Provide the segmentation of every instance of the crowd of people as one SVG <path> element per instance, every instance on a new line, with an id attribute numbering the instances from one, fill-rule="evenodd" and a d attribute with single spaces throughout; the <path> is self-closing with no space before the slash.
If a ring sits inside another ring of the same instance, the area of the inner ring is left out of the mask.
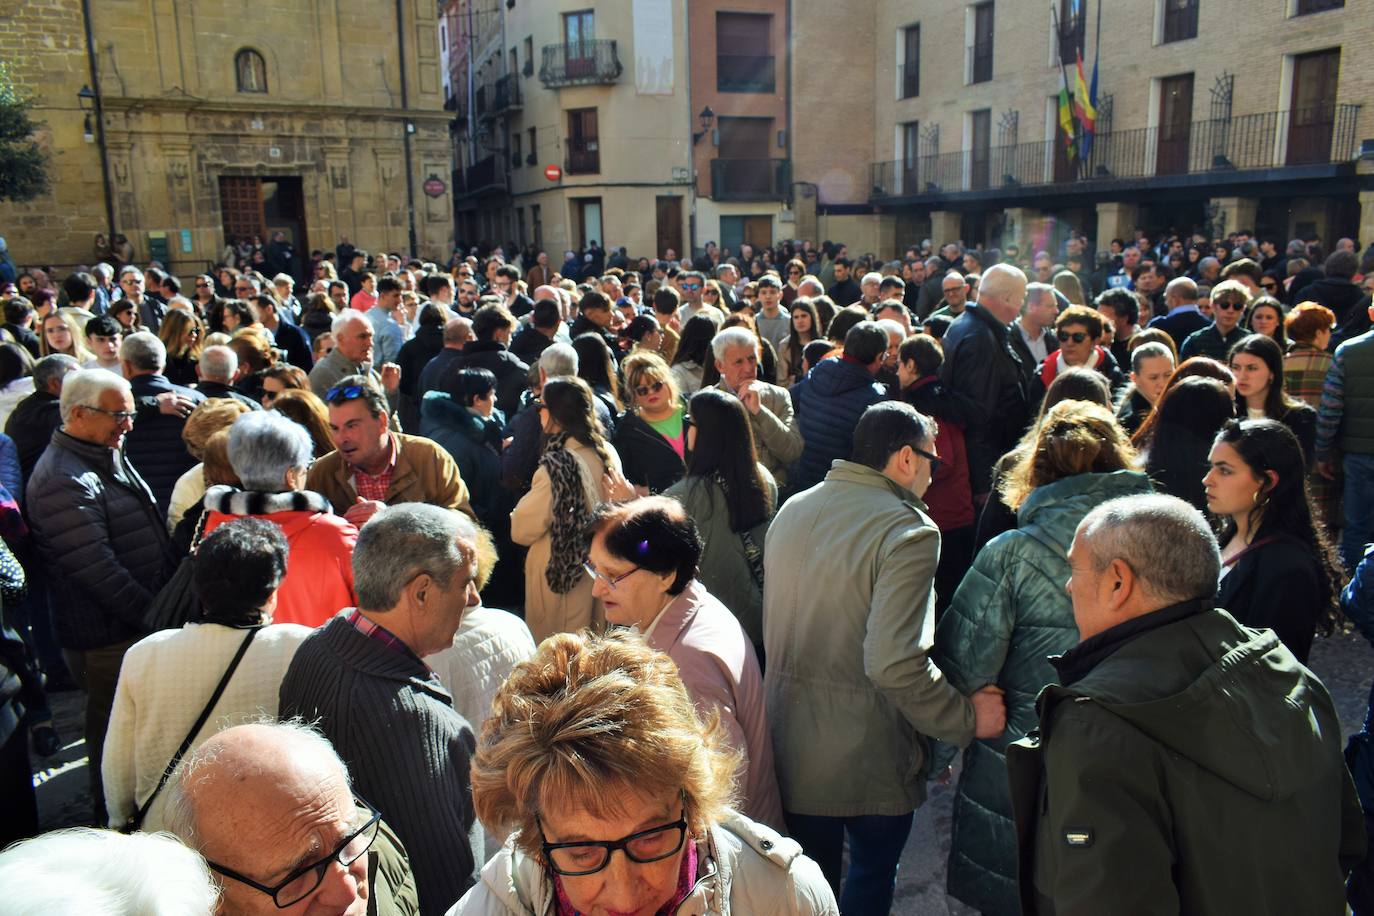
<path id="1" fill-rule="evenodd" d="M 1047 250 L 918 244 L 890 261 L 811 241 L 632 260 L 623 247 L 563 253 L 460 245 L 447 265 L 341 245 L 302 259 L 283 237 L 231 244 L 215 268 L 188 278 L 117 255 L 64 277 L 12 264 L 0 281 L 0 789 L 10 815 L 1 829 L 0 882 L 14 888 L 19 913 L 57 912 L 71 887 L 122 912 L 359 912 L 444 914 L 887 913 L 914 815 L 934 781 L 956 780 L 947 892 L 984 914 L 1142 912 L 1374 913 L 1365 821 L 1373 816 L 1374 734 L 1343 745 L 1332 698 L 1306 665 L 1316 640 L 1352 622 L 1374 640 L 1374 590 L 1364 546 L 1374 538 L 1374 251 L 1336 242 L 1144 233 L 1094 249 L 1074 233 Z M 60 747 L 47 694 L 81 689 L 94 828 L 40 834 L 30 759 Z"/>

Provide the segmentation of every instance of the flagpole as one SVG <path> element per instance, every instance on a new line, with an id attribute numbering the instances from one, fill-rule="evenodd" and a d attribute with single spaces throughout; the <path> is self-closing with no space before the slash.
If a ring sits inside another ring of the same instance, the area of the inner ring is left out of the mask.
<path id="1" fill-rule="evenodd" d="M 1052 21 L 1054 30 L 1055 38 L 1054 54 L 1061 72 L 1061 92 L 1069 99 L 1069 112 L 1070 122 L 1074 128 L 1069 140 L 1067 156 L 1072 160 L 1074 158 L 1072 152 L 1077 146 L 1077 123 L 1072 112 L 1072 92 L 1069 86 L 1063 60 L 1061 43 L 1062 39 L 1062 32 L 1055 2 L 1051 2 Z M 1075 163 L 1075 172 L 1078 167 Z M 1058 139 L 1056 130 L 1056 143 Z"/>

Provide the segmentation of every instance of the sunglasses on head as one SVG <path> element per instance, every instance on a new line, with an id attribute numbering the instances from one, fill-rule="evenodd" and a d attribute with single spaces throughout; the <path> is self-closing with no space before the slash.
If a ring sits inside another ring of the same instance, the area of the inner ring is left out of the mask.
<path id="1" fill-rule="evenodd" d="M 1058 339 L 1062 344 L 1071 341 L 1076 344 L 1080 344 L 1087 340 L 1089 335 L 1085 332 L 1079 331 L 1080 332 L 1059 331 L 1057 334 Z"/>
<path id="2" fill-rule="evenodd" d="M 358 385 L 349 385 L 347 386 L 334 386 L 327 391 L 324 400 L 328 403 L 340 403 L 360 398 L 364 396 L 365 391 L 363 387 Z"/>
<path id="3" fill-rule="evenodd" d="M 646 396 L 652 393 L 657 394 L 664 388 L 665 384 L 662 380 L 656 380 L 647 385 L 636 386 L 635 391 L 636 395 L 640 397 Z"/>

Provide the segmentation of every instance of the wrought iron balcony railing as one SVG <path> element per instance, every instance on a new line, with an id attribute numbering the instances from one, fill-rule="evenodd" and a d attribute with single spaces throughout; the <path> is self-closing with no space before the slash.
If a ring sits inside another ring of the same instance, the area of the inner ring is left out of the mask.
<path id="1" fill-rule="evenodd" d="M 552 88 L 575 85 L 615 83 L 624 70 L 618 58 L 616 40 L 595 39 L 569 43 L 546 45 L 542 50 L 542 60 L 539 77 L 545 86 Z"/>
<path id="2" fill-rule="evenodd" d="M 787 159 L 718 159 L 711 160 L 711 198 L 717 201 L 765 201 L 786 199 L 789 189 L 792 163 Z"/>

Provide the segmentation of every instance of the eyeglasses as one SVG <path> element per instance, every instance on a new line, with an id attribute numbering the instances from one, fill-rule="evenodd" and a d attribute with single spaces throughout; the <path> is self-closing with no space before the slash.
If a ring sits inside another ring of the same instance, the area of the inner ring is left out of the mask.
<path id="1" fill-rule="evenodd" d="M 919 448 L 913 447 L 913 451 L 920 456 L 925 458 L 930 462 L 931 470 L 933 476 L 942 463 L 942 459 L 937 455 Z"/>
<path id="2" fill-rule="evenodd" d="M 715 298 L 720 294 L 716 291 L 708 288 L 703 293 L 703 297 L 708 297 Z"/>
<path id="3" fill-rule="evenodd" d="M 118 423 L 122 423 L 126 421 L 132 423 L 136 419 L 137 413 L 134 411 L 115 411 L 106 409 L 92 405 L 78 405 L 85 409 L 101 413 L 111 417 Z"/>
<path id="4" fill-rule="evenodd" d="M 684 808 L 679 820 L 632 834 L 616 841 L 565 843 L 542 843 L 542 850 L 554 873 L 565 876 L 585 876 L 601 871 L 607 866 L 614 851 L 621 850 L 630 861 L 644 865 L 671 857 L 681 849 L 685 841 L 687 825 Z"/>
<path id="5" fill-rule="evenodd" d="M 657 394 L 664 388 L 665 384 L 662 380 L 656 380 L 647 385 L 636 386 L 634 390 L 637 396 L 644 397 L 652 393 Z"/>
<path id="6" fill-rule="evenodd" d="M 306 898 L 318 888 L 331 864 L 336 861 L 346 868 L 365 854 L 374 842 L 379 829 L 382 814 L 365 801 L 355 797 L 355 805 L 371 814 L 363 826 L 345 838 L 329 855 L 318 861 L 295 870 L 274 887 L 264 885 L 210 860 L 206 862 L 211 870 L 270 896 L 278 909 L 285 909 Z"/>
<path id="7" fill-rule="evenodd" d="M 1246 307 L 1244 303 L 1237 302 L 1215 301 L 1214 299 L 1213 304 L 1214 309 L 1218 309 L 1230 311 L 1243 311 Z"/>
<path id="8" fill-rule="evenodd" d="M 681 285 L 684 290 L 690 291 L 694 291 L 702 289 L 702 285 L 694 283 L 683 283 Z"/>
<path id="9" fill-rule="evenodd" d="M 1058 339 L 1062 344 L 1071 341 L 1076 344 L 1080 344 L 1089 338 L 1087 332 L 1079 332 L 1059 331 L 1057 334 Z"/>
<path id="10" fill-rule="evenodd" d="M 641 568 L 636 566 L 622 575 L 612 578 L 598 571 L 587 561 L 582 564 L 584 570 L 593 581 L 600 581 L 605 583 L 611 590 L 615 590 L 619 583 L 623 581 L 636 572 L 640 571 Z"/>
<path id="11" fill-rule="evenodd" d="M 335 386 L 327 390 L 324 400 L 328 403 L 340 403 L 363 397 L 365 393 L 365 389 L 361 386 L 357 385 L 350 385 L 348 386 Z"/>
<path id="12" fill-rule="evenodd" d="M 1260 285 L 1262 289 L 1273 291 L 1273 290 L 1277 290 L 1278 287 L 1276 283 L 1270 282 L 1268 283 L 1261 283 Z"/>

